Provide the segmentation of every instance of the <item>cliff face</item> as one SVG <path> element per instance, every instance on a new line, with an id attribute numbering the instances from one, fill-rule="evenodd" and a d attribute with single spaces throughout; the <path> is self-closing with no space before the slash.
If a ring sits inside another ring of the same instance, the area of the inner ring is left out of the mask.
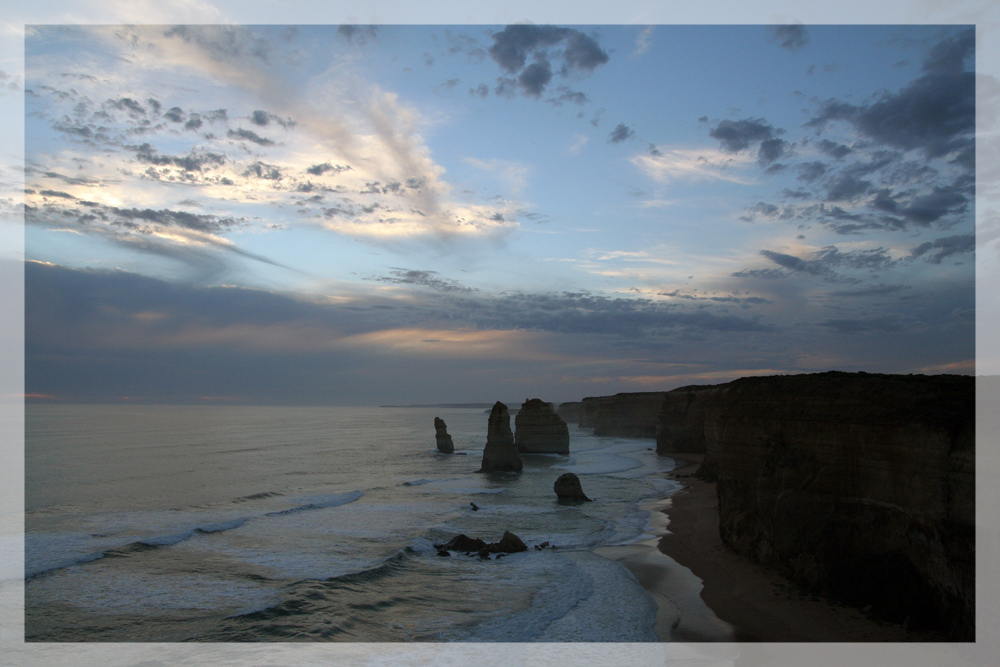
<path id="1" fill-rule="evenodd" d="M 524 402 L 515 418 L 515 443 L 520 453 L 546 453 L 569 454 L 569 433 L 567 425 L 555 412 L 551 404 L 536 398 Z"/>
<path id="2" fill-rule="evenodd" d="M 582 408 L 582 403 L 578 401 L 576 402 L 565 402 L 560 404 L 557 410 L 558 416 L 567 423 L 579 423 L 581 418 Z"/>
<path id="3" fill-rule="evenodd" d="M 507 406 L 498 401 L 493 407 L 489 416 L 487 440 L 484 450 L 481 468 L 478 472 L 518 472 L 522 470 L 523 465 L 518 452 L 510 426 L 510 418 Z"/>
<path id="4" fill-rule="evenodd" d="M 885 618 L 919 627 L 942 629 L 951 640 L 974 640 L 975 545 L 974 540 L 975 389 L 972 376 L 899 376 L 835 373 L 809 375 L 744 378 L 705 392 L 680 393 L 665 412 L 688 417 L 675 431 L 674 443 L 682 442 L 703 413 L 706 471 L 717 475 L 721 539 L 737 552 L 777 569 L 813 591 L 859 606 L 869 605 Z"/>
<path id="5" fill-rule="evenodd" d="M 672 390 L 664 395 L 657 421 L 656 431 L 657 453 L 663 455 L 681 452 L 704 453 L 706 449 L 705 438 L 705 415 L 711 398 L 718 394 L 725 385 L 705 386 L 693 385 Z"/>
<path id="6" fill-rule="evenodd" d="M 579 426 L 584 427 L 594 427 L 594 435 L 643 438 L 652 438 L 656 437 L 658 418 L 666 392 L 639 392 L 635 393 L 622 393 L 612 396 L 583 398 Z"/>

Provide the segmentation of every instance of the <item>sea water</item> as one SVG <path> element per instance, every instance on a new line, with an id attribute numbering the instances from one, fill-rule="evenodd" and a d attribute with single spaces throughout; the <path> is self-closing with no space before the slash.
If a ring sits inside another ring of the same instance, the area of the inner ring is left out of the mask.
<path id="1" fill-rule="evenodd" d="M 642 540 L 648 517 L 639 501 L 672 493 L 676 484 L 661 476 L 674 462 L 655 455 L 653 440 L 597 437 L 571 424 L 571 455 L 525 455 L 522 473 L 479 473 L 488 417 L 481 409 L 312 407 L 28 405 L 25 420 L 25 620 L 27 641 L 338 641 L 361 642 L 426 641 L 652 641 L 656 604 L 622 565 L 593 554 L 593 548 Z M 496 542 L 506 530 L 518 535 L 530 550 L 487 560 L 458 553 L 443 557 L 434 546 L 460 533 Z M 553 491 L 554 480 L 565 471 L 578 474 L 591 503 L 560 504 Z M 437 452 L 432 420 L 443 417 L 456 445 L 454 455 Z"/>

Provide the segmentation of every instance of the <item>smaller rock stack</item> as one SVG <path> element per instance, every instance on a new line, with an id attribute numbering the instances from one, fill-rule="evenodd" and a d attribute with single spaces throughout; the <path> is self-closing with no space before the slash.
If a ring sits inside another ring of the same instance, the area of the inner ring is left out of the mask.
<path id="1" fill-rule="evenodd" d="M 507 406 L 498 401 L 493 407 L 490 414 L 488 425 L 487 441 L 483 454 L 482 466 L 478 472 L 521 472 L 523 465 L 514 442 L 514 437 L 510 427 L 510 418 Z"/>
<path id="2" fill-rule="evenodd" d="M 525 401 L 515 419 L 515 443 L 520 453 L 544 453 L 569 454 L 569 431 L 566 423 L 555 411 L 552 405 L 536 398 Z"/>
<path id="3" fill-rule="evenodd" d="M 436 443 L 438 450 L 443 453 L 454 453 L 454 446 L 452 438 L 447 432 L 446 423 L 440 417 L 435 417 L 434 420 Z"/>
<path id="4" fill-rule="evenodd" d="M 570 472 L 568 472 L 561 475 L 554 484 L 554 490 L 560 501 L 566 500 L 587 501 L 593 500 L 584 494 L 581 483 L 577 475 Z"/>

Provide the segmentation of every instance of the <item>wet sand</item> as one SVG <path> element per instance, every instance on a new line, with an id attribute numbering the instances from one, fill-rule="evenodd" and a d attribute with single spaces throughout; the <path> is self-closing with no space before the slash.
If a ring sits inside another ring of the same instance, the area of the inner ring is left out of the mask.
<path id="1" fill-rule="evenodd" d="M 932 640 L 897 625 L 871 618 L 859 610 L 806 594 L 780 575 L 728 550 L 720 540 L 715 485 L 693 477 L 703 454 L 673 455 L 679 465 L 667 475 L 686 487 L 670 498 L 659 500 L 652 508 L 662 512 L 662 520 L 657 517 L 652 522 L 654 534 L 663 535 L 656 540 L 625 547 L 610 547 L 598 552 L 625 565 L 660 604 L 656 627 L 657 636 L 663 641 L 810 642 L 895 642 Z M 692 600 L 694 590 L 698 592 L 699 600 Z"/>

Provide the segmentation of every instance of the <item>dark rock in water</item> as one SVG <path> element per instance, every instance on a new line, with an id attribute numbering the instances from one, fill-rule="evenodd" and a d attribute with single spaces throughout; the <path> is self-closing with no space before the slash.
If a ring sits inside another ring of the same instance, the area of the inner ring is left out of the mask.
<path id="1" fill-rule="evenodd" d="M 487 549 L 493 553 L 513 553 L 527 551 L 528 548 L 519 537 L 512 533 L 505 531 L 499 542 L 487 545 Z"/>
<path id="2" fill-rule="evenodd" d="M 470 502 L 471 507 L 472 511 L 478 511 L 479 507 L 473 502 Z"/>
<path id="3" fill-rule="evenodd" d="M 443 453 L 454 453 L 454 446 L 452 438 L 447 432 L 446 427 L 446 423 L 440 417 L 435 417 L 434 422 L 436 442 L 438 450 Z"/>
<path id="4" fill-rule="evenodd" d="M 569 454 L 569 431 L 566 423 L 554 410 L 552 405 L 536 398 L 524 402 L 515 419 L 515 443 L 520 453 L 546 453 Z"/>
<path id="5" fill-rule="evenodd" d="M 478 538 L 471 538 L 463 534 L 459 534 L 445 544 L 437 544 L 433 546 L 440 551 L 446 551 L 477 552 L 487 546 L 485 542 Z"/>
<path id="6" fill-rule="evenodd" d="M 487 544 L 479 538 L 471 538 L 461 533 L 445 544 L 434 544 L 435 548 L 441 556 L 449 555 L 448 550 L 464 552 L 467 554 L 475 552 L 481 558 L 490 559 L 490 554 L 497 553 L 515 553 L 529 550 L 520 538 L 506 530 L 498 542 Z"/>
<path id="7" fill-rule="evenodd" d="M 576 474 L 569 472 L 561 475 L 554 483 L 554 490 L 560 500 L 573 500 L 592 501 L 583 493 L 581 482 Z"/>
<path id="8" fill-rule="evenodd" d="M 490 414 L 488 425 L 487 441 L 483 454 L 482 466 L 478 472 L 520 472 L 523 466 L 514 439 L 510 426 L 510 419 L 507 407 L 502 402 L 497 402 L 493 407 Z"/>

